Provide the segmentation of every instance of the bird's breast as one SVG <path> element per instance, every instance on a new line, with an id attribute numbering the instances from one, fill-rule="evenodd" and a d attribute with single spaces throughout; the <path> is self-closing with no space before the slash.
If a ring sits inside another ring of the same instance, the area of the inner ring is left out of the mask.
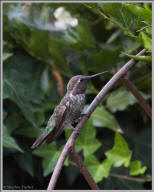
<path id="1" fill-rule="evenodd" d="M 78 118 L 79 118 L 85 104 L 85 94 L 80 94 L 73 96 L 75 95 L 70 94 L 70 99 L 72 104 L 71 115 L 73 119 L 74 120 Z"/>

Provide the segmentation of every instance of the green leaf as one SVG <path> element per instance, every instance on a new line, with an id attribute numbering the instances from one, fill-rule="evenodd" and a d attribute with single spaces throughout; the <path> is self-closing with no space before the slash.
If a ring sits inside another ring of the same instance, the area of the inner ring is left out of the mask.
<path id="1" fill-rule="evenodd" d="M 113 92 L 112 92 L 107 99 L 107 107 L 113 112 L 125 110 L 129 105 L 132 105 L 137 102 L 136 98 L 134 97 L 132 93 L 126 90 L 117 90 Z"/>
<path id="2" fill-rule="evenodd" d="M 37 104 L 41 103 L 42 93 L 41 89 L 40 89 L 38 81 L 39 81 L 39 74 L 42 70 L 38 63 L 36 64 L 33 59 L 29 57 L 25 54 L 20 52 L 15 52 L 14 56 L 10 59 L 8 63 L 4 66 L 3 79 L 3 99 L 9 99 L 13 101 L 20 109 L 27 121 L 29 121 L 33 126 L 37 127 L 35 120 L 32 102 Z M 22 68 L 21 66 L 22 63 Z"/>
<path id="3" fill-rule="evenodd" d="M 119 131 L 120 133 L 121 129 L 119 124 L 113 115 L 102 107 L 97 107 L 95 111 L 92 113 L 92 117 L 93 123 L 95 126 L 102 127 L 106 127 L 114 131 Z"/>
<path id="4" fill-rule="evenodd" d="M 143 45 L 149 52 L 152 52 L 152 39 L 147 36 L 144 32 L 141 32 L 140 34 L 140 38 Z"/>
<path id="5" fill-rule="evenodd" d="M 91 32 L 91 30 L 88 21 L 82 18 L 82 19 L 79 20 L 79 24 L 78 25 L 75 29 L 71 28 L 66 29 L 68 30 L 63 31 L 62 37 L 63 41 L 63 44 L 67 45 L 69 47 L 74 49 L 75 50 L 79 50 L 81 51 L 87 48 L 93 48 L 94 46 L 94 38 Z"/>
<path id="6" fill-rule="evenodd" d="M 138 61 L 152 61 L 152 56 L 140 56 L 130 55 L 126 53 L 122 53 L 125 55 L 129 57 L 130 58 L 132 58 Z"/>
<path id="7" fill-rule="evenodd" d="M 94 153 L 101 145 L 101 144 L 96 138 L 96 130 L 93 126 L 92 123 L 92 119 L 89 119 L 88 121 L 83 128 L 80 135 L 79 136 L 76 141 L 76 146 L 75 146 L 77 151 L 83 150 L 84 157 L 86 157 L 86 156 Z"/>
<path id="8" fill-rule="evenodd" d="M 53 170 L 56 164 L 61 153 L 61 149 L 59 150 L 57 149 L 56 144 L 54 141 L 52 144 L 46 145 L 48 144 L 43 144 L 37 149 L 32 153 L 43 158 L 43 168 L 44 172 L 43 173 L 44 177 L 45 177 L 50 174 Z"/>
<path id="9" fill-rule="evenodd" d="M 90 155 L 86 157 L 84 162 L 93 178 L 96 183 L 100 182 L 100 180 L 101 182 L 103 178 L 107 178 L 109 175 L 110 170 L 111 166 L 111 164 L 110 160 L 106 159 L 101 163 L 99 161 L 96 156 L 92 155 Z"/>
<path id="10" fill-rule="evenodd" d="M 66 66 L 67 62 L 66 64 L 66 58 L 64 54 L 64 50 L 63 52 L 61 41 L 59 43 L 59 40 L 55 39 L 57 38 L 54 38 L 51 36 L 48 41 L 49 41 L 50 46 L 48 48 L 49 52 L 51 55 L 54 62 L 54 64 L 60 71 L 65 68 L 66 68 L 67 72 L 69 70 Z"/>
<path id="11" fill-rule="evenodd" d="M 106 47 L 102 49 L 97 53 L 93 55 L 92 54 L 91 60 L 92 58 L 92 64 L 93 62 L 94 66 L 96 72 L 104 71 L 109 68 L 107 67 L 109 66 L 113 66 L 117 63 L 119 54 L 119 49 L 120 48 L 112 46 L 114 47 Z"/>
<path id="12" fill-rule="evenodd" d="M 4 147 L 14 149 L 23 153 L 23 150 L 19 147 L 14 138 L 10 135 L 6 126 L 4 124 L 3 127 L 3 145 Z"/>
<path id="13" fill-rule="evenodd" d="M 125 6 L 124 8 L 122 3 L 106 3 L 102 4 L 102 5 L 105 12 L 106 13 L 110 15 L 110 18 L 108 18 L 110 21 L 119 27 L 123 30 L 127 32 L 132 36 L 134 36 L 131 30 L 131 26 L 134 20 L 131 13 L 125 8 Z"/>
<path id="14" fill-rule="evenodd" d="M 123 3 L 122 6 L 124 6 L 126 8 L 132 13 L 136 16 L 140 17 L 144 19 L 147 19 L 148 21 L 152 21 L 152 10 L 148 9 L 148 10 L 142 7 L 137 4 L 132 3 L 126 4 L 128 3 Z"/>
<path id="15" fill-rule="evenodd" d="M 6 125 L 10 134 L 11 134 L 15 131 L 14 130 L 18 128 L 20 124 L 23 120 L 21 115 L 20 115 L 16 112 L 13 113 L 8 115 L 8 116 L 5 121 L 5 125 Z"/>
<path id="16" fill-rule="evenodd" d="M 130 168 L 130 173 L 128 173 L 132 176 L 135 176 L 141 174 L 142 174 L 146 171 L 147 167 L 145 166 L 141 167 L 141 162 L 139 161 L 134 161 L 132 162 L 131 162 L 130 166 L 131 170 Z"/>
<path id="17" fill-rule="evenodd" d="M 4 93 L 3 97 L 4 99 L 9 98 L 15 102 L 21 109 L 27 120 L 31 122 L 33 125 L 34 126 L 36 127 L 36 125 L 34 121 L 34 115 L 32 111 L 30 110 L 31 108 L 31 106 L 27 98 L 24 94 L 22 89 L 19 88 L 19 84 L 15 82 L 10 81 L 10 80 L 5 78 L 3 82 L 3 88 L 4 92 L 2 93 Z"/>
<path id="18" fill-rule="evenodd" d="M 45 117 L 44 112 L 37 112 L 35 113 L 35 117 L 38 127 L 39 127 L 44 123 L 45 119 Z"/>
<path id="19" fill-rule="evenodd" d="M 131 150 L 128 147 L 128 145 L 124 138 L 118 133 L 115 133 L 114 145 L 112 149 L 106 152 L 105 154 L 108 160 L 109 159 L 111 161 L 114 167 L 119 167 L 123 165 L 126 167 L 128 167 L 130 163 L 130 161 L 132 154 Z"/>
<path id="20" fill-rule="evenodd" d="M 3 55 L 3 63 L 5 61 L 13 55 L 14 54 L 10 53 L 4 52 Z"/>
<path id="21" fill-rule="evenodd" d="M 21 169 L 28 173 L 33 177 L 34 176 L 33 163 L 32 159 L 32 155 L 30 154 L 24 153 L 26 154 L 18 154 L 14 157 L 18 164 Z"/>
<path id="22" fill-rule="evenodd" d="M 125 110 L 129 105 L 132 105 L 138 102 L 138 100 L 136 99 L 132 93 L 126 90 L 117 90 L 113 92 L 112 92 L 107 99 L 107 106 L 112 112 L 121 111 Z M 145 99 L 149 99 L 150 97 L 150 96 L 144 93 L 140 92 L 140 93 L 144 98 Z"/>
<path id="23" fill-rule="evenodd" d="M 44 131 L 44 128 L 36 128 L 32 127 L 29 123 L 25 123 L 22 125 L 23 126 L 19 128 L 14 131 L 15 134 L 19 135 L 23 135 L 30 138 L 36 138 L 40 136 Z"/>
<path id="24" fill-rule="evenodd" d="M 74 166 L 70 164 L 67 168 L 66 166 L 64 170 L 65 172 L 65 178 L 70 186 L 71 185 L 72 185 L 76 179 L 77 177 L 80 173 L 80 171 L 77 166 Z"/>

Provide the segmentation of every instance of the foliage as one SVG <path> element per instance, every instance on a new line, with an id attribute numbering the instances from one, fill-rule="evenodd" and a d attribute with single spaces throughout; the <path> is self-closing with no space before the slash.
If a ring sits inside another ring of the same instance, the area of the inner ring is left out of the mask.
<path id="1" fill-rule="evenodd" d="M 3 3 L 3 137 L 4 187 L 9 186 L 19 186 L 27 184 L 27 186 L 33 186 L 33 189 L 45 189 L 48 184 L 50 175 L 54 168 L 65 143 L 72 131 L 67 129 L 55 142 L 48 145 L 42 144 L 36 151 L 31 151 L 30 147 L 34 141 L 43 131 L 50 116 L 66 91 L 66 86 L 69 79 L 74 75 L 81 74 L 85 75 L 92 74 L 109 69 L 109 73 L 104 75 L 104 77 L 98 77 L 89 81 L 86 93 L 87 102 L 85 108 L 87 107 L 105 84 L 119 68 L 123 66 L 130 58 L 134 58 L 138 63 L 129 71 L 128 75 L 137 88 L 150 105 L 151 103 L 151 95 L 152 27 L 152 15 L 151 4 L 133 3 L 80 3 L 76 4 L 70 3 Z M 150 184 L 145 182 L 141 183 L 137 182 L 135 176 L 142 178 L 150 178 L 146 181 L 150 181 L 151 169 L 151 122 L 149 118 L 141 108 L 136 99 L 120 80 L 107 95 L 96 109 L 84 127 L 76 142 L 75 147 L 82 157 L 84 162 L 95 181 L 97 182 L 101 189 L 150 189 Z M 62 179 L 67 178 L 64 184 L 58 183 L 56 188 L 76 188 L 79 179 L 83 179 L 70 156 L 66 159 L 62 175 Z M 144 48 L 147 50 L 147 55 L 138 57 L 134 55 Z M 134 181 L 123 179 L 130 176 Z M 88 188 L 87 184 L 83 184 L 82 188 Z M 122 175 L 122 180 L 117 179 Z M 10 159 L 12 163 L 10 167 Z"/>

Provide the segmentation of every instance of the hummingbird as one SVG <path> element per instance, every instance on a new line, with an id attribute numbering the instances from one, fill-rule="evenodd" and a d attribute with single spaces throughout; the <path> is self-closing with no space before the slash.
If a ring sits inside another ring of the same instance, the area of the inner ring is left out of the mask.
<path id="1" fill-rule="evenodd" d="M 88 81 L 90 79 L 103 74 L 104 73 L 108 72 L 109 71 L 105 71 L 89 76 L 85 76 L 81 75 L 73 76 L 69 81 L 67 85 L 67 91 L 65 95 L 58 106 L 55 109 L 48 122 L 45 130 L 39 138 L 35 141 L 31 147 L 33 149 L 37 148 L 42 142 L 46 141 L 47 145 L 53 141 L 61 134 L 64 129 L 74 129 L 73 125 L 74 123 L 79 121 L 82 115 L 81 114 L 85 104 L 85 93 Z"/>

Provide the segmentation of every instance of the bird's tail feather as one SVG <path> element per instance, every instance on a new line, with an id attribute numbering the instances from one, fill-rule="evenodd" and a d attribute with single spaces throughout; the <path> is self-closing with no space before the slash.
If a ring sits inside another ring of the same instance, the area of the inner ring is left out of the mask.
<path id="1" fill-rule="evenodd" d="M 38 147 L 38 145 L 39 147 L 41 143 L 47 138 L 48 134 L 49 133 L 45 133 L 43 134 L 35 141 L 31 147 L 31 149 L 34 149 Z"/>
<path id="2" fill-rule="evenodd" d="M 55 138 L 55 135 L 52 133 L 48 135 L 46 142 L 48 144 L 52 142 L 54 139 L 55 141 L 56 136 Z"/>

